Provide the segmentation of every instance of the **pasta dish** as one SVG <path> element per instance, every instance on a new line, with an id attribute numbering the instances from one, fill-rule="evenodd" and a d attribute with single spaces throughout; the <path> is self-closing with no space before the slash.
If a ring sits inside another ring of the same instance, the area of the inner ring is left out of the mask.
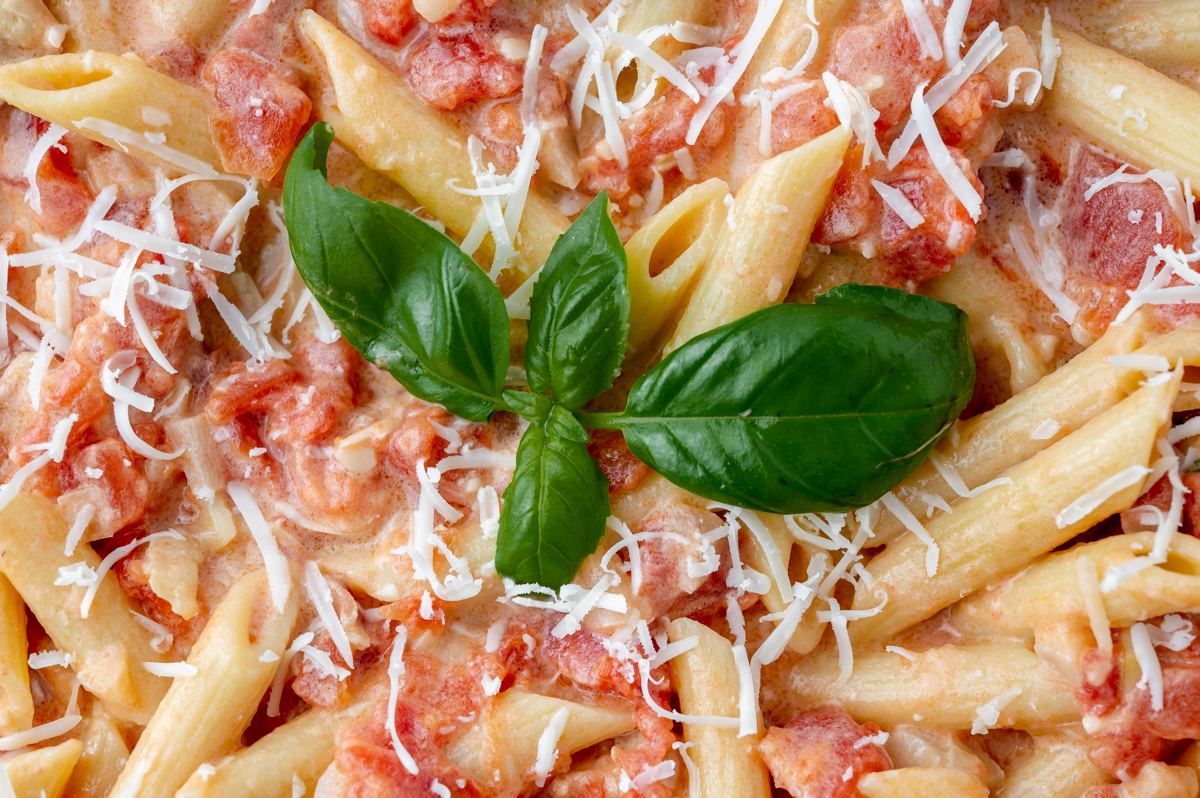
<path id="1" fill-rule="evenodd" d="M 1191 178 L 1200 182 L 1200 2 L 1189 0 L 237 0 L 2 0 L 0 21 L 0 798 L 772 798 L 1198 798 L 1200 775 L 1200 238 Z"/>

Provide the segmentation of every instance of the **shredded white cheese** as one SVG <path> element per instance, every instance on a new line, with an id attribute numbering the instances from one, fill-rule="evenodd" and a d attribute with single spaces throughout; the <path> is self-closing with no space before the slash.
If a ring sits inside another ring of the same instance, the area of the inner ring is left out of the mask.
<path id="1" fill-rule="evenodd" d="M 872 180 L 871 184 L 879 194 L 887 206 L 897 214 L 908 227 L 914 229 L 923 224 L 925 220 L 923 216 L 902 191 L 877 180 Z"/>
<path id="2" fill-rule="evenodd" d="M 535 781 L 539 789 L 543 786 L 559 755 L 557 747 L 569 719 L 570 711 L 564 707 L 556 711 L 539 738 L 537 749 L 537 755 L 534 768 Z"/>
<path id="3" fill-rule="evenodd" d="M 985 734 L 999 722 L 1000 714 L 1008 705 L 1022 693 L 1022 687 L 1015 687 L 977 708 L 976 715 L 971 728 L 971 733 L 977 735 Z"/>
<path id="4" fill-rule="evenodd" d="M 1136 685 L 1137 690 L 1149 688 L 1151 695 L 1151 706 L 1154 711 L 1164 710 L 1164 685 L 1161 664 L 1150 636 L 1149 626 L 1144 623 L 1135 623 L 1129 631 L 1134 655 L 1142 675 Z"/>
<path id="5" fill-rule="evenodd" d="M 970 180 L 955 161 L 942 139 L 930 108 L 926 103 L 923 95 L 926 83 L 921 83 L 914 94 L 911 105 L 912 118 L 915 123 L 928 152 L 932 163 L 947 185 L 962 204 L 973 220 L 978 221 L 982 214 L 982 198 Z"/>
<path id="6" fill-rule="evenodd" d="M 1095 488 L 1082 495 L 1055 515 L 1056 526 L 1061 529 L 1081 521 L 1100 507 L 1109 499 L 1121 491 L 1141 483 L 1152 470 L 1143 466 L 1130 466 L 1105 480 Z"/>
<path id="7" fill-rule="evenodd" d="M 277 612 L 283 612 L 289 597 L 291 585 L 291 573 L 287 559 L 281 552 L 275 537 L 256 500 L 247 486 L 240 482 L 229 482 L 225 488 L 242 517 L 263 558 L 273 605 Z"/>
<path id="8" fill-rule="evenodd" d="M 912 513 L 891 491 L 882 496 L 882 503 L 902 524 L 910 532 L 927 547 L 925 560 L 927 576 L 931 578 L 936 575 L 940 553 L 939 548 L 922 524 Z"/>
<path id="9" fill-rule="evenodd" d="M 11 751 L 40 743 L 60 736 L 72 730 L 83 719 L 77 714 L 69 714 L 50 722 L 0 738 L 0 751 Z"/>
<path id="10" fill-rule="evenodd" d="M 167 663 L 149 662 L 142 662 L 143 669 L 154 675 L 167 678 L 185 678 L 197 675 L 199 671 L 196 666 L 186 662 L 171 662 Z"/>
<path id="11" fill-rule="evenodd" d="M 1041 29 L 1040 60 L 1040 71 L 1043 77 L 1043 83 L 1046 89 L 1052 89 L 1056 72 L 1058 58 L 1061 54 L 1061 48 L 1060 41 L 1053 36 L 1053 26 L 1048 6 L 1044 11 L 1044 16 Z"/>
<path id="12" fill-rule="evenodd" d="M 332 602 L 332 595 L 329 587 L 316 562 L 310 561 L 305 564 L 304 585 L 307 594 L 322 624 L 329 634 L 338 652 L 350 668 L 354 667 L 353 651 L 345 629 Z"/>
<path id="13" fill-rule="evenodd" d="M 415 775 L 419 772 L 416 762 L 400 740 L 396 729 L 395 720 L 399 690 L 399 681 L 404 672 L 403 654 L 407 639 L 407 630 L 403 625 L 397 625 L 396 633 L 389 656 L 387 672 L 389 681 L 388 714 L 384 725 L 390 735 L 393 749 L 408 773 Z"/>
<path id="14" fill-rule="evenodd" d="M 903 9 L 913 33 L 921 50 L 922 59 L 937 60 L 943 58 L 943 50 L 935 27 L 922 0 L 902 0 Z M 950 29 L 948 20 L 946 32 L 949 36 Z M 954 60 L 958 60 L 957 52 Z M 958 36 L 961 37 L 961 29 Z"/>

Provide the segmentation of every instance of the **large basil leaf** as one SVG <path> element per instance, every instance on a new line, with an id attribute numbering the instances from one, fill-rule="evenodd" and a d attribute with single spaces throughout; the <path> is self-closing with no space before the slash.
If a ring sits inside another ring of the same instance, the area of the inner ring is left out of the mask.
<path id="1" fill-rule="evenodd" d="M 327 182 L 326 159 L 334 131 L 327 123 L 317 123 L 296 149 L 286 175 L 283 200 L 292 253 L 304 282 L 349 342 L 370 360 L 391 373 L 413 394 L 470 420 L 484 420 L 497 410 L 509 361 L 509 325 L 501 294 L 487 276 L 451 239 L 409 213 L 386 203 L 371 201 Z"/>
<path id="2" fill-rule="evenodd" d="M 555 589 L 572 580 L 583 560 L 594 552 L 604 533 L 606 520 L 610 513 L 607 478 L 587 450 L 587 433 L 572 415 L 561 407 L 554 406 L 544 424 L 532 424 L 521 438 L 513 480 L 504 493 L 495 560 L 498 572 L 522 584 L 538 584 Z"/>
<path id="3" fill-rule="evenodd" d="M 962 411 L 971 395 L 975 375 L 966 315 L 956 307 L 894 289 L 850 285 L 817 298 L 815 305 L 785 304 L 762 310 L 689 341 L 636 383 L 623 415 L 585 419 L 622 429 L 631 452 L 674 483 L 707 498 L 770 513 L 850 510 L 873 502 L 918 466 L 934 441 Z"/>
<path id="4" fill-rule="evenodd" d="M 532 293 L 525 358 L 529 384 L 533 392 L 550 393 L 557 402 L 573 411 L 612 386 L 623 361 L 628 334 L 630 301 L 626 253 L 608 214 L 608 195 L 603 191 L 556 242 Z"/>

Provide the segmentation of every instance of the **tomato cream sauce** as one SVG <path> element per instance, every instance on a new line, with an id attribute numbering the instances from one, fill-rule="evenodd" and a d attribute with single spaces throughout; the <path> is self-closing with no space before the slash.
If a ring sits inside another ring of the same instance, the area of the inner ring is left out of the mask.
<path id="1" fill-rule="evenodd" d="M 183 540 L 157 539 L 116 561 L 113 579 L 146 617 L 171 633 L 168 660 L 183 661 L 232 583 L 265 560 L 227 485 L 247 485 L 298 581 L 305 563 L 318 563 L 354 658 L 353 669 L 308 598 L 292 636 L 308 631 L 335 671 L 308 655 L 290 658 L 278 716 L 259 709 L 242 740 L 247 746 L 305 712 L 351 713 L 314 791 L 319 797 L 692 795 L 683 726 L 664 714 L 678 709 L 680 686 L 670 667 L 655 661 L 672 619 L 696 618 L 755 653 L 780 617 L 742 575 L 756 539 L 723 508 L 675 487 L 633 457 L 619 432 L 592 432 L 588 449 L 609 480 L 614 521 L 569 588 L 551 598 L 498 577 L 492 500 L 504 493 L 526 422 L 503 410 L 486 423 L 468 422 L 411 395 L 315 314 L 289 254 L 279 195 L 293 147 L 319 117 L 336 122 L 336 93 L 320 56 L 296 24 L 308 8 L 331 21 L 408 86 L 417 99 L 481 141 L 500 172 L 513 171 L 522 145 L 525 61 L 534 24 L 548 28 L 534 107 L 546 130 L 533 187 L 573 217 L 602 189 L 612 198 L 618 231 L 628 240 L 654 211 L 708 178 L 722 178 L 734 192 L 765 158 L 797 148 L 841 125 L 823 73 L 831 72 L 866 94 L 878 116 L 869 127 L 884 154 L 901 138 L 916 88 L 945 74 L 945 58 L 927 56 L 899 0 L 821 2 L 820 44 L 807 68 L 773 86 L 785 92 L 761 137 L 762 114 L 740 85 L 687 143 L 697 104 L 671 83 L 618 123 L 628 158 L 618 160 L 601 116 L 589 107 L 577 124 L 571 106 L 578 64 L 559 75 L 547 65 L 577 37 L 563 5 L 517 0 L 469 0 L 433 24 L 406 0 L 299 0 L 150 3 L 127 0 L 48 0 L 47 7 L 67 28 L 64 50 L 123 53 L 211 97 L 210 133 L 225 172 L 256 178 L 257 204 L 233 230 L 222 224 L 247 189 L 235 183 L 198 180 L 175 187 L 169 202 L 178 241 L 239 259 L 233 275 L 194 264 L 174 287 L 191 297 L 196 314 L 155 297 L 152 278 L 136 299 L 157 355 L 129 316 L 115 317 L 91 281 L 65 269 L 10 268 L 6 294 L 68 340 L 46 366 L 38 323 L 12 311 L 0 382 L 0 479 L 9 481 L 66 418 L 74 417 L 63 458 L 40 469 L 23 488 L 51 499 L 70 526 L 86 511 L 84 539 L 101 556 L 150 534 L 175 529 Z M 1010 70 L 1039 68 L 1035 13 L 1019 0 L 975 0 L 963 25 L 966 46 L 997 21 L 1009 45 L 1000 61 L 968 79 L 934 116 L 950 159 L 985 203 L 974 219 L 920 140 L 891 168 L 855 136 L 786 299 L 802 302 L 846 281 L 886 285 L 956 303 L 969 314 L 979 379 L 968 415 L 995 407 L 1081 352 L 1114 322 L 1158 246 L 1189 250 L 1195 242 L 1157 182 L 1117 183 L 1088 196 L 1096 182 L 1129 164 L 1045 115 L 1039 98 L 1008 103 Z M 768 729 L 756 749 L 781 795 L 853 798 L 866 774 L 947 760 L 996 786 L 1026 740 L 964 744 L 969 734 L 927 726 L 882 728 L 835 705 L 809 706 L 792 699 L 793 671 L 837 652 L 832 628 L 810 656 L 788 653 L 761 675 L 761 709 Z M 50 246 L 77 231 L 102 192 L 117 187 L 106 220 L 153 233 L 165 174 L 133 156 L 70 132 L 35 166 L 40 208 L 27 202 L 29 156 L 50 124 L 12 106 L 0 107 L 0 243 L 11 256 Z M 1167 706 L 1156 711 L 1129 678 L 1119 633 L 1112 659 L 1089 647 L 1072 682 L 1103 778 L 1129 778 L 1199 736 L 1197 642 L 1161 655 Z M 527 693 L 625 715 L 623 731 L 570 752 L 552 747 L 533 770 L 511 767 L 507 745 L 543 731 L 504 727 L 497 698 Z M 689 76 L 707 85 L 749 32 L 757 4 L 731 0 L 698 6 L 694 36 L 712 57 Z M 1054 219 L 1046 239 L 1062 257 L 1065 293 L 1080 309 L 1069 325 L 1023 265 L 1010 230 L 1028 230 L 1032 209 Z M 427 216 L 410 195 L 338 143 L 330 153 L 330 182 Z M 122 429 L 102 371 L 120 358 L 141 371 L 135 387 L 154 409 L 130 411 L 132 435 Z M 1055 23 L 1100 41 L 1119 3 L 1050 2 Z M 165 259 L 95 231 L 75 252 L 106 267 L 162 265 Z M 214 299 L 233 304 L 284 357 L 256 359 L 240 342 Z M 60 717 L 71 691 L 56 672 L 36 671 L 37 723 Z M 972 642 L 937 618 L 901 641 L 919 651 Z M 800 584 L 821 560 L 830 568 L 841 554 L 798 549 L 784 569 Z M 429 552 L 415 549 L 423 490 L 437 495 Z M 629 103 L 645 86 L 636 61 L 614 76 L 616 96 Z M 1165 331 L 1195 318 L 1197 305 L 1154 307 L 1155 324 Z M 389 685 L 389 661 L 399 626 L 407 632 L 403 677 Z M 1200 66 L 1151 63 L 1183 84 L 1200 89 Z M 876 185 L 900 192 L 922 218 L 910 226 Z M 923 6 L 940 40 L 952 3 Z M 1165 478 L 1144 503 L 1168 512 L 1172 493 Z M 31 616 L 31 651 L 54 647 Z M 607 5 L 585 0 L 575 8 L 593 21 Z M 1182 514 L 1193 534 L 1199 518 L 1192 493 Z M 598 586 L 604 601 L 579 611 L 581 597 Z M 417 773 L 404 766 L 396 745 L 411 753 Z M 798 59 L 810 33 L 799 32 L 794 49 Z"/>

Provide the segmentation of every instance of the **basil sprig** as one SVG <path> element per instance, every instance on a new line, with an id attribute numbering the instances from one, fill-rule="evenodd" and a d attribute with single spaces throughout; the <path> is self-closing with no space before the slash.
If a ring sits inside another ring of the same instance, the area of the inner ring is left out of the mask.
<path id="1" fill-rule="evenodd" d="M 499 289 L 449 238 L 405 211 L 329 186 L 324 167 L 333 129 L 319 122 L 296 149 L 284 186 L 284 207 L 294 258 L 309 288 L 352 345 L 395 376 L 410 392 L 466 418 L 482 421 L 501 408 L 518 413 L 531 424 L 519 444 L 514 478 L 504 493 L 496 558 L 497 571 L 518 581 L 556 588 L 571 580 L 582 561 L 596 549 L 610 511 L 606 477 L 588 453 L 586 427 L 620 429 L 634 455 L 673 482 L 700 496 L 764 512 L 845 511 L 870 504 L 913 471 L 965 406 L 973 389 L 974 369 L 966 316 L 955 306 L 888 288 L 845 284 L 819 297 L 814 305 L 788 304 L 767 308 L 697 337 L 677 349 L 636 383 L 621 414 L 581 413 L 586 403 L 611 387 L 621 368 L 629 329 L 628 269 L 625 252 L 608 214 L 605 193 L 596 198 L 556 243 L 531 295 L 525 362 L 531 392 L 504 391 L 509 349 L 509 324 Z"/>

